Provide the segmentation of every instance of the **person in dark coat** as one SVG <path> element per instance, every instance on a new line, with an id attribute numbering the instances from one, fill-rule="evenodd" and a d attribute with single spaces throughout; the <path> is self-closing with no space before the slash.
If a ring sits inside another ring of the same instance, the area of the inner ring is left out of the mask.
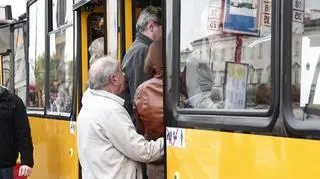
<path id="1" fill-rule="evenodd" d="M 0 154 L 0 179 L 13 179 L 13 169 L 16 163 L 18 156 L 19 152 L 21 156 L 21 165 L 19 169 L 19 176 L 27 177 L 31 175 L 32 168 L 34 164 L 33 155 L 33 145 L 31 136 L 31 132 L 27 115 L 25 107 L 23 101 L 19 97 L 15 95 L 10 93 L 5 87 L 0 86 L 0 147 L 1 145 Z"/>
<path id="2" fill-rule="evenodd" d="M 131 117 L 133 113 L 133 108 L 132 104 L 136 89 L 141 83 L 151 78 L 147 73 L 144 72 L 144 61 L 147 55 L 150 44 L 154 41 L 156 41 L 162 38 L 162 19 L 161 9 L 153 6 L 149 6 L 142 11 L 137 21 L 136 26 L 137 33 L 136 38 L 132 45 L 127 52 L 122 62 L 122 69 L 126 76 L 124 93 L 123 91 L 122 96 L 125 100 L 124 106 Z M 133 119 L 135 126 L 138 127 L 139 125 L 137 120 Z M 139 131 L 139 128 L 136 129 Z"/>

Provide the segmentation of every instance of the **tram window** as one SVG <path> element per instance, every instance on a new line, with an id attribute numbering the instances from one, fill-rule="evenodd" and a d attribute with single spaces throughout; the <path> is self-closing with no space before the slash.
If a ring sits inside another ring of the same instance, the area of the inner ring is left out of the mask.
<path id="1" fill-rule="evenodd" d="M 241 6 L 233 0 L 220 1 L 208 0 L 199 1 L 193 0 L 181 0 L 180 48 L 180 69 L 186 69 L 185 79 L 182 79 L 182 85 L 181 89 L 187 89 L 187 92 L 181 94 L 184 101 L 181 102 L 180 107 L 185 108 L 193 108 L 214 111 L 227 111 L 234 110 L 239 111 L 266 112 L 270 108 L 272 92 L 271 80 L 271 23 L 267 20 L 271 15 L 271 10 L 258 8 L 271 5 L 271 0 L 267 1 L 249 1 Z M 228 13 L 232 15 L 236 15 L 240 16 L 246 14 L 247 19 L 235 18 L 231 21 L 228 17 L 224 18 Z M 267 14 L 266 17 L 261 18 L 261 26 L 254 26 L 258 28 L 248 28 L 256 24 L 260 24 L 260 15 Z"/>
<path id="2" fill-rule="evenodd" d="M 3 86 L 8 87 L 9 83 L 10 71 L 10 54 L 8 55 L 2 56 L 2 68 Z"/>
<path id="3" fill-rule="evenodd" d="M 53 29 L 59 28 L 61 26 L 67 24 L 72 24 L 73 18 L 73 13 L 72 9 L 73 1 L 71 0 L 53 0 L 52 3 L 52 23 Z"/>
<path id="4" fill-rule="evenodd" d="M 103 14 L 101 13 L 95 13 L 90 15 L 89 14 L 88 21 L 88 44 L 90 44 L 96 39 L 102 37 L 104 37 L 104 27 Z"/>
<path id="5" fill-rule="evenodd" d="M 73 31 L 72 27 L 68 27 L 70 28 L 60 30 L 54 33 L 55 34 L 50 34 L 50 60 L 49 93 L 49 106 L 48 111 L 53 112 L 71 113 L 72 104 L 73 78 Z"/>
<path id="6" fill-rule="evenodd" d="M 101 13 L 94 13 L 88 16 L 88 40 L 89 48 L 91 44 L 92 46 L 92 42 L 97 39 L 99 38 L 103 38 L 104 36 L 104 21 L 103 14 Z M 103 44 L 101 43 L 99 48 L 95 48 L 90 50 L 88 48 L 88 55 L 89 59 L 88 61 L 90 67 L 91 58 L 95 58 L 96 57 L 91 57 L 90 53 L 94 54 L 96 56 L 102 56 L 100 48 L 104 48 L 103 49 L 105 48 L 101 46 Z M 102 39 L 104 43 L 104 39 Z M 100 40 L 98 41 L 101 42 Z M 97 43 L 96 45 L 98 45 Z"/>
<path id="7" fill-rule="evenodd" d="M 29 10 L 29 42 L 28 57 L 29 69 L 28 104 L 27 103 L 28 108 L 42 108 L 43 110 L 44 104 L 44 99 L 45 95 L 44 91 L 45 79 L 45 27 L 43 22 L 45 22 L 45 9 L 42 7 L 45 7 L 44 2 L 46 1 L 39 0 L 30 5 Z"/>
<path id="8" fill-rule="evenodd" d="M 10 43 L 10 26 L 2 26 L 0 29 L 0 54 L 4 54 L 8 52 L 8 49 L 11 49 L 10 45 L 9 41 Z"/>
<path id="9" fill-rule="evenodd" d="M 293 26 L 292 41 L 292 62 L 291 66 L 292 102 L 293 111 L 296 118 L 302 120 L 306 120 L 311 117 L 316 117 L 308 112 L 309 107 L 310 108 L 320 111 L 320 40 L 320 18 L 319 14 L 320 8 L 320 1 L 306 0 L 305 1 L 297 0 L 293 1 L 293 21 L 292 28 Z"/>
<path id="10" fill-rule="evenodd" d="M 25 51 L 25 46 L 23 32 L 23 27 L 19 27 L 14 30 L 14 70 L 14 84 L 15 94 L 18 95 L 23 101 L 25 105 L 26 103 L 26 70 Z"/>

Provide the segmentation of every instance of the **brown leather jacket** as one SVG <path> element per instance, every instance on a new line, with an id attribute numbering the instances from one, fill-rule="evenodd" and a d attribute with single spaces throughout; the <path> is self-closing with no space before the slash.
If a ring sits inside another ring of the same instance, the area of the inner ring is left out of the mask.
<path id="1" fill-rule="evenodd" d="M 163 82 L 162 78 L 158 77 L 153 77 L 152 79 L 148 80 L 143 83 L 137 88 L 134 100 L 134 109 L 136 114 L 139 118 L 142 124 L 141 128 L 144 135 L 146 139 L 151 140 L 155 140 L 163 136 L 164 132 L 163 109 Z"/>

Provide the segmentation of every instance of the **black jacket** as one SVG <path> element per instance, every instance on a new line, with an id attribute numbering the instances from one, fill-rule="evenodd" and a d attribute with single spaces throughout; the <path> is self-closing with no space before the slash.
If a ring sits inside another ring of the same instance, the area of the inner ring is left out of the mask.
<path id="1" fill-rule="evenodd" d="M 125 88 L 122 94 L 122 98 L 123 97 L 125 101 L 124 106 L 129 114 L 132 116 L 133 107 L 132 104 L 137 87 L 143 82 L 151 78 L 150 77 L 147 73 L 144 72 L 144 61 L 147 55 L 150 44 L 151 45 L 152 41 L 151 39 L 139 32 L 138 32 L 136 36 L 136 38 L 132 45 L 127 52 L 122 62 L 122 70 L 125 72 L 126 76 L 125 84 Z"/>
<path id="2" fill-rule="evenodd" d="M 21 99 L 17 96 L 9 93 L 9 91 L 2 87 L 0 87 L 0 168 L 13 167 L 16 163 L 18 157 L 18 153 L 20 152 L 21 158 L 21 164 L 33 167 L 33 147 L 30 128 L 25 106 Z"/>

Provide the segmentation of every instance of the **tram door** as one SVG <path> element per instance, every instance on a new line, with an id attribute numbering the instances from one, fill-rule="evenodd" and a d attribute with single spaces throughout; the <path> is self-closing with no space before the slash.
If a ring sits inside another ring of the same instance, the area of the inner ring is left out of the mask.
<path id="1" fill-rule="evenodd" d="M 81 58 L 81 66 L 79 62 L 81 70 L 81 86 L 82 92 L 86 89 L 85 85 L 86 83 L 88 70 L 90 66 L 90 59 L 92 55 L 89 51 L 90 46 L 93 43 L 99 44 L 104 43 L 104 54 L 113 56 L 120 62 L 128 49 L 134 40 L 136 31 L 135 30 L 135 25 L 136 21 L 139 16 L 142 9 L 149 5 L 157 6 L 161 6 L 161 1 L 147 0 L 135 0 L 103 1 L 102 0 L 88 3 L 79 2 L 74 4 L 74 9 L 77 13 L 77 24 L 78 37 L 76 41 L 78 45 L 77 49 L 80 49 L 77 53 L 78 58 Z"/>

